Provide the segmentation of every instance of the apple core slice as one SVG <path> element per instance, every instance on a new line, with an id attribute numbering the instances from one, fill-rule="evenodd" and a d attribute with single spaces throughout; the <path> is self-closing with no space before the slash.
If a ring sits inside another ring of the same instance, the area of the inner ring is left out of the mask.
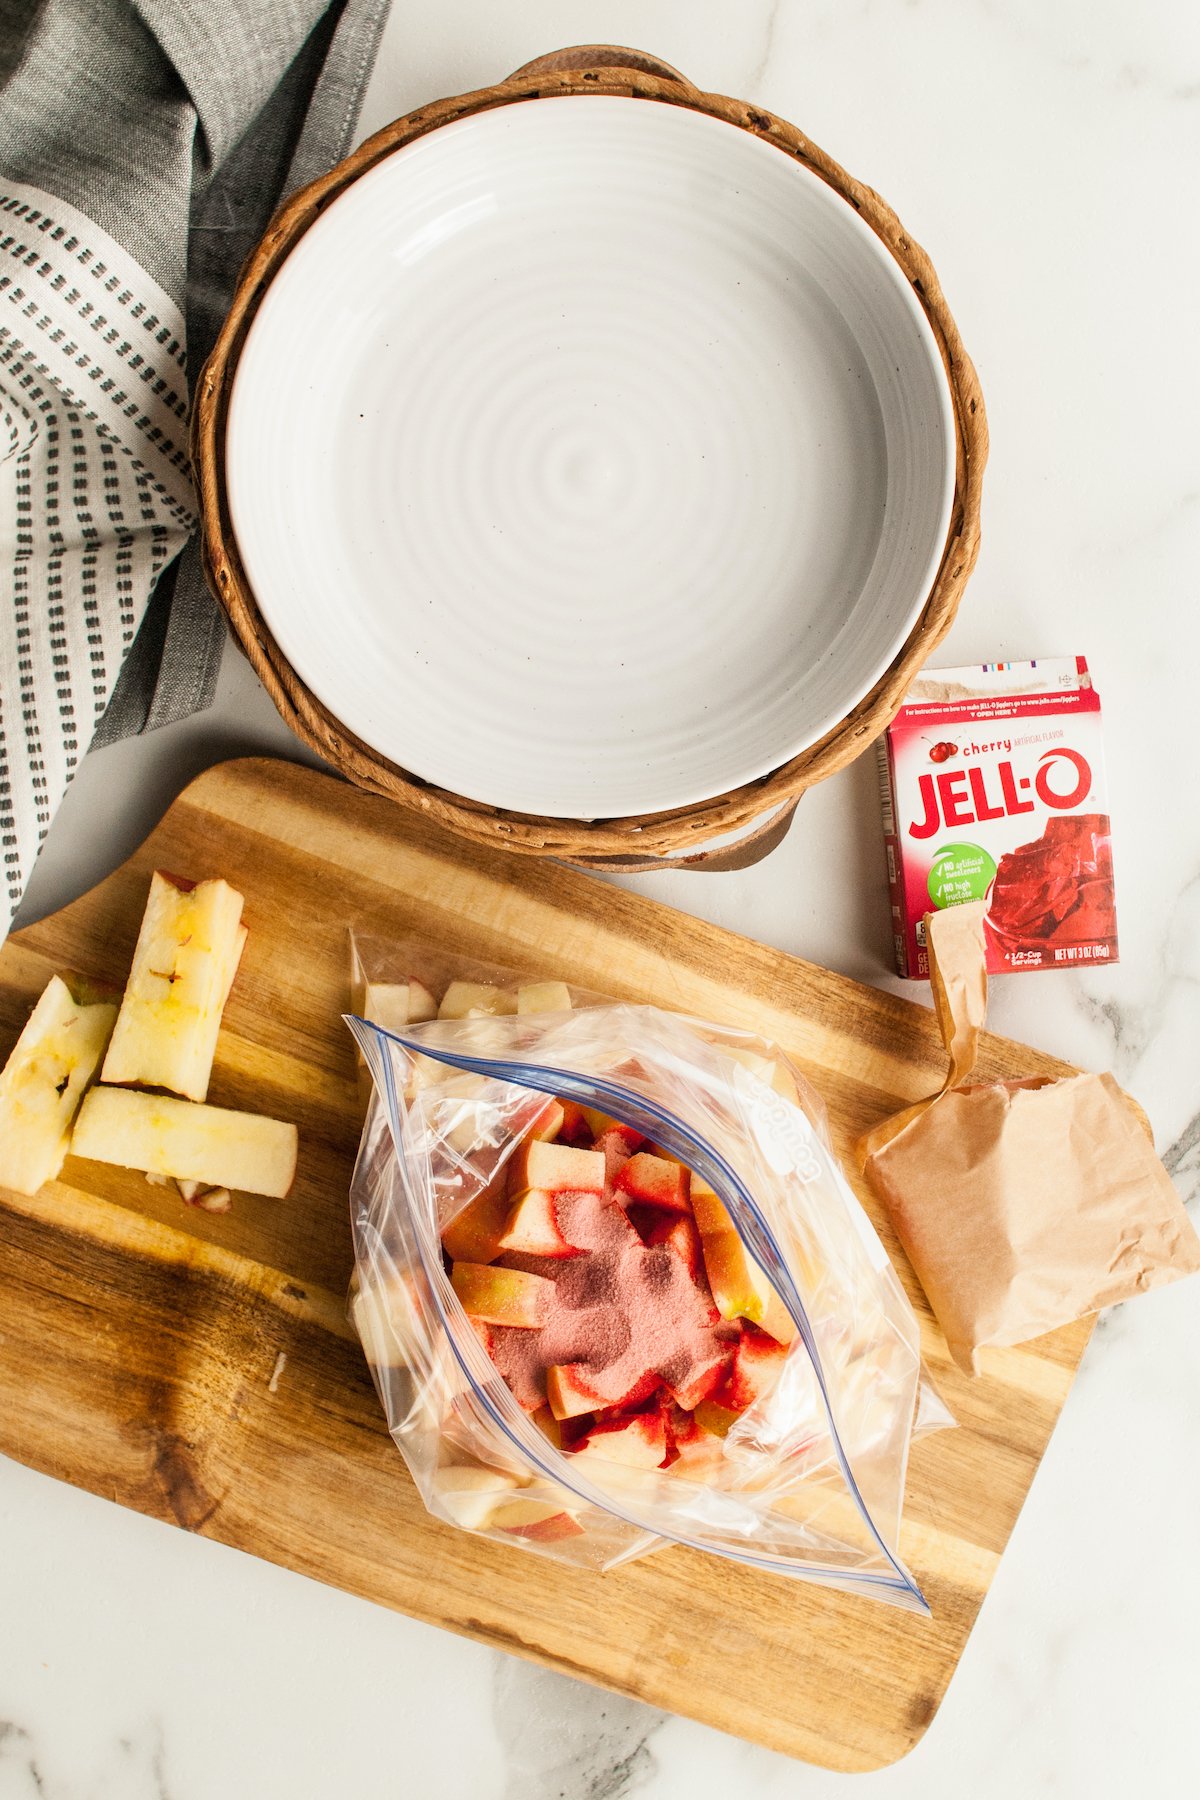
<path id="1" fill-rule="evenodd" d="M 298 1135 L 295 1125 L 258 1115 L 232 1111 L 166 1096 L 112 1087 L 94 1087 L 85 1098 L 72 1135 L 71 1152 L 79 1157 L 276 1198 L 284 1198 L 293 1183 L 297 1159 Z"/>
<path id="2" fill-rule="evenodd" d="M 222 1014 L 246 937 L 241 922 L 243 897 L 221 879 L 206 880 L 185 888 L 159 870 L 154 872 L 129 976 L 101 1075 L 104 1082 L 164 1088 L 201 1103 L 206 1097 Z"/>
<path id="3" fill-rule="evenodd" d="M 117 1014 L 117 1005 L 103 1002 L 82 1005 L 74 998 L 66 981 L 57 975 L 50 980 L 28 1020 L 0 1076 L 0 1185 L 30 1196 L 60 1172 L 68 1150 L 72 1122 L 109 1040 Z"/>

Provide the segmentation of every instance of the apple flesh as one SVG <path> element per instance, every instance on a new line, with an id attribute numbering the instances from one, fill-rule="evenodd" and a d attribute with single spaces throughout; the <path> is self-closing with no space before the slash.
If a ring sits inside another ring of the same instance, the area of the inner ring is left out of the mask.
<path id="1" fill-rule="evenodd" d="M 714 1348 L 708 1356 L 692 1365 L 684 1376 L 666 1384 L 673 1399 L 681 1409 L 691 1412 L 722 1385 L 729 1369 L 730 1359 L 727 1349 Z"/>
<path id="2" fill-rule="evenodd" d="M 274 1119 L 133 1090 L 101 1086 L 90 1089 L 80 1109 L 71 1142 L 71 1153 L 84 1158 L 201 1182 L 207 1186 L 240 1190 L 276 1198 L 284 1198 L 293 1183 L 299 1139 L 295 1125 Z"/>
<path id="3" fill-rule="evenodd" d="M 708 1184 L 696 1178 L 692 1184 L 691 1196 L 693 1213 L 700 1235 L 709 1287 L 721 1316 L 729 1320 L 743 1318 L 759 1324 L 766 1315 L 773 1289 L 744 1246 L 723 1203 Z"/>
<path id="4" fill-rule="evenodd" d="M 466 1530 L 480 1530 L 488 1525 L 502 1496 L 519 1488 L 520 1480 L 510 1473 L 481 1466 L 448 1466 L 437 1470 L 432 1480 L 435 1499 L 453 1523 Z"/>
<path id="5" fill-rule="evenodd" d="M 584 1463 L 614 1462 L 641 1469 L 652 1469 L 662 1466 L 668 1454 L 665 1425 L 661 1412 L 657 1412 L 597 1422 L 570 1447 L 568 1455 Z"/>
<path id="6" fill-rule="evenodd" d="M 554 1293 L 554 1283 L 544 1277 L 518 1270 L 492 1266 L 456 1262 L 451 1271 L 452 1286 L 466 1313 L 474 1319 L 493 1325 L 538 1329 L 547 1322 Z"/>
<path id="7" fill-rule="evenodd" d="M 431 1020 L 437 1016 L 436 1004 L 428 989 L 413 977 L 399 983 L 383 983 L 364 980 L 352 989 L 352 1008 L 362 1017 L 386 1030 L 400 1033 L 409 1026 Z"/>
<path id="8" fill-rule="evenodd" d="M 686 1213 L 689 1209 L 689 1171 L 678 1162 L 639 1151 L 628 1159 L 616 1176 L 615 1185 L 619 1192 L 638 1202 L 676 1213 Z"/>
<path id="9" fill-rule="evenodd" d="M 555 1365 L 546 1370 L 546 1389 L 549 1408 L 554 1418 L 560 1422 L 594 1412 L 603 1407 L 606 1403 L 585 1378 L 580 1365 Z"/>
<path id="10" fill-rule="evenodd" d="M 479 1194 L 465 1205 L 442 1231 L 441 1238 L 444 1249 L 454 1262 L 490 1264 L 500 1253 L 511 1204 L 507 1189 L 507 1170 L 502 1168 L 492 1178 Z"/>
<path id="11" fill-rule="evenodd" d="M 558 1102 L 563 1112 L 563 1122 L 558 1136 L 565 1142 L 572 1144 L 579 1144 L 590 1139 L 591 1135 L 583 1109 L 570 1099 L 560 1098 Z"/>
<path id="12" fill-rule="evenodd" d="M 620 1134 L 631 1153 L 644 1141 L 643 1133 L 627 1125 L 596 1109 L 583 1108 L 583 1114 L 594 1139 L 598 1142 L 607 1135 L 614 1132 Z"/>
<path id="13" fill-rule="evenodd" d="M 603 1193 L 605 1174 L 605 1160 L 603 1155 L 594 1151 L 528 1137 L 523 1141 L 509 1163 L 508 1193 L 515 1198 L 529 1189 L 538 1189 L 548 1193 L 573 1192 Z"/>
<path id="14" fill-rule="evenodd" d="M 724 1382 L 695 1407 L 695 1418 L 702 1427 L 718 1436 L 724 1436 L 743 1413 L 770 1394 L 777 1382 L 788 1353 L 787 1347 L 750 1325 L 744 1328 L 734 1352 L 732 1367 Z"/>
<path id="15" fill-rule="evenodd" d="M 742 1047 L 726 1047 L 726 1052 L 732 1059 L 748 1069 L 783 1098 L 799 1107 L 800 1101 L 796 1081 L 783 1061 L 775 1057 L 769 1057 Z"/>
<path id="16" fill-rule="evenodd" d="M 700 1235 L 693 1218 L 685 1214 L 659 1219 L 650 1230 L 645 1242 L 651 1247 L 666 1244 L 682 1261 L 694 1285 L 708 1287 Z"/>
<path id="17" fill-rule="evenodd" d="M 517 1012 L 517 999 L 511 992 L 492 985 L 459 981 L 453 981 L 446 990 L 437 1012 L 438 1019 L 462 1019 L 471 1017 L 511 1015 Z"/>
<path id="18" fill-rule="evenodd" d="M 0 1185 L 29 1196 L 59 1173 L 69 1148 L 72 1122 L 109 1041 L 117 1015 L 116 1003 L 80 1004 L 63 978 L 56 975 L 48 982 L 0 1075 Z"/>
<path id="19" fill-rule="evenodd" d="M 453 1260 L 475 1263 L 491 1263 L 500 1253 L 512 1202 L 508 1190 L 508 1169 L 504 1166 L 496 1173 L 479 1194 L 465 1205 L 441 1232 L 443 1247 Z M 527 1132 L 529 1139 L 550 1140 L 556 1136 L 563 1123 L 564 1109 L 560 1102 L 550 1098 L 541 1108 Z"/>
<path id="20" fill-rule="evenodd" d="M 579 1247 L 571 1244 L 562 1231 L 556 1205 L 557 1196 L 539 1189 L 529 1189 L 520 1196 L 509 1211 L 500 1245 L 502 1251 L 559 1259 L 573 1257 L 581 1253 Z"/>
<path id="21" fill-rule="evenodd" d="M 532 1542 L 551 1542 L 583 1534 L 583 1528 L 573 1514 L 558 1503 L 518 1497 L 502 1504 L 493 1512 L 488 1522 L 489 1527 Z"/>
<path id="22" fill-rule="evenodd" d="M 561 981 L 549 981 L 520 986 L 517 996 L 517 1012 L 521 1015 L 568 1011 L 572 1010 L 572 1002 L 569 987 Z"/>
<path id="23" fill-rule="evenodd" d="M 188 888 L 155 870 L 123 999 L 104 1062 L 102 1080 L 107 1083 L 135 1083 L 169 1090 L 201 1103 L 206 1098 L 221 1018 L 246 935 L 241 923 L 243 897 L 222 880 L 206 880 Z"/>

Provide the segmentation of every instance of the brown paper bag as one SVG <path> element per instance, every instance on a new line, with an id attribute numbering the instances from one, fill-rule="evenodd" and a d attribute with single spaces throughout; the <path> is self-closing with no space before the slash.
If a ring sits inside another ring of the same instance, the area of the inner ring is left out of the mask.
<path id="1" fill-rule="evenodd" d="M 1120 1300 L 1200 1269 L 1200 1242 L 1132 1103 L 1109 1074 L 964 1086 L 975 1062 L 987 999 L 982 903 L 970 903 L 926 916 L 935 1011 L 950 1063 L 939 1093 L 883 1122 L 860 1143 L 866 1177 L 884 1204 L 958 1364 L 976 1373 L 978 1347 L 1020 1343 Z"/>

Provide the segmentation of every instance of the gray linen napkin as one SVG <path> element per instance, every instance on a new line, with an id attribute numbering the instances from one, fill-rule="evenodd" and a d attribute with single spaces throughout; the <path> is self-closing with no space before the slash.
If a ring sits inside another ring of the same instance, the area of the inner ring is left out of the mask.
<path id="1" fill-rule="evenodd" d="M 211 704 L 225 630 L 200 574 L 187 455 L 187 369 L 198 371 L 219 329 L 238 270 L 281 199 L 346 153 L 391 0 L 16 0 L 0 0 L 0 583 L 0 818 L 7 910 L 0 908 L 2 938 L 55 808 L 86 748 L 178 719 Z"/>

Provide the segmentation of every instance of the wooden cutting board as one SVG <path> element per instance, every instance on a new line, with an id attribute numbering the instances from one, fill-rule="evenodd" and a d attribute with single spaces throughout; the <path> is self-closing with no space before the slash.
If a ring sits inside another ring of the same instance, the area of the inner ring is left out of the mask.
<path id="1" fill-rule="evenodd" d="M 5 1382 L 0 1451 L 96 1493 L 411 1614 L 794 1755 L 844 1771 L 873 1769 L 905 1754 L 934 1718 L 1062 1406 L 1091 1328 L 1084 1322 L 1017 1350 L 985 1354 L 985 1376 L 971 1382 L 956 1372 L 886 1222 L 875 1220 L 920 1314 L 928 1367 L 961 1427 L 920 1441 L 913 1453 L 901 1549 L 934 1609 L 931 1620 L 673 1548 L 608 1576 L 580 1573 L 458 1533 L 426 1515 L 385 1429 L 364 1361 L 344 1321 L 343 1297 L 352 1262 L 346 1193 L 358 1136 L 354 1063 L 346 1028 L 346 926 L 430 934 L 464 953 L 748 1027 L 779 1040 L 824 1094 L 840 1151 L 879 1117 L 933 1089 L 944 1068 L 931 1013 L 564 868 L 489 853 L 444 836 L 386 802 L 289 763 L 245 759 L 196 779 L 130 861 L 87 896 L 11 939 L 0 954 L 0 1058 L 7 1054 L 35 997 L 53 971 L 71 966 L 120 983 L 127 971 L 152 868 L 225 877 L 244 892 L 251 935 L 225 1017 L 209 1099 L 298 1120 L 302 1147 L 298 1182 L 284 1203 L 238 1195 L 232 1215 L 210 1218 L 125 1171 L 75 1160 L 33 1200 L 0 1192 L 0 1366 Z M 982 1076 L 1064 1072 L 1052 1059 L 994 1038 L 986 1040 Z"/>

